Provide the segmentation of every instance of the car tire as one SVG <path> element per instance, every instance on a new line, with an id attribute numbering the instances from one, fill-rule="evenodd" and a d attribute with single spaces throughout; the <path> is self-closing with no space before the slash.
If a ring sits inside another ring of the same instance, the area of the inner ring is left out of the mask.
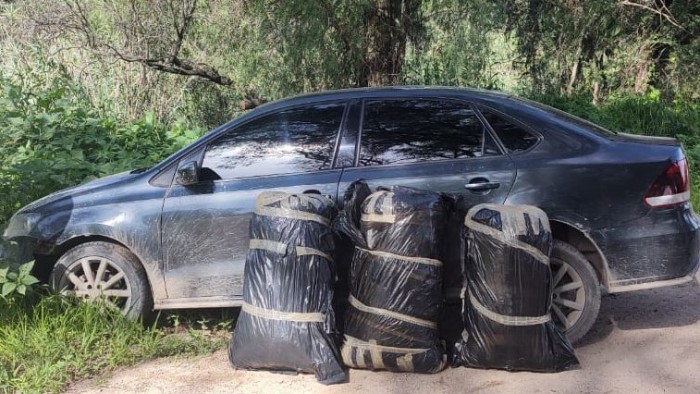
<path id="1" fill-rule="evenodd" d="M 150 317 L 153 307 L 152 296 L 145 271 L 136 256 L 127 249 L 119 245 L 107 242 L 97 241 L 81 244 L 72 248 L 59 258 L 49 279 L 49 283 L 52 288 L 62 294 L 73 295 L 88 300 L 105 299 L 119 309 L 129 318 L 134 320 L 141 319 L 145 321 Z"/>
<path id="2" fill-rule="evenodd" d="M 596 320 L 600 309 L 601 297 L 600 283 L 595 271 L 584 255 L 571 245 L 559 240 L 554 240 L 550 261 L 550 266 L 553 280 L 552 317 L 555 322 L 565 333 L 571 342 L 575 344 L 581 340 L 592 327 Z"/>

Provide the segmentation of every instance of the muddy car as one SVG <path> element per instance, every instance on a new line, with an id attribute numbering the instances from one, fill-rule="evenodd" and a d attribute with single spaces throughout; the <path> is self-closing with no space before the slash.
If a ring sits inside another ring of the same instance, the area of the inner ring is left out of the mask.
<path id="1" fill-rule="evenodd" d="M 555 241 L 550 265 L 555 283 L 552 316 L 575 342 L 589 330 L 598 313 L 602 293 L 614 293 L 676 284 L 691 280 L 698 265 L 698 219 L 690 206 L 688 168 L 683 149 L 675 139 L 617 134 L 549 107 L 501 93 L 464 89 L 400 87 L 338 91 L 296 97 L 264 105 L 216 129 L 151 168 L 114 175 L 49 195 L 23 208 L 13 216 L 4 235 L 25 245 L 24 251 L 36 259 L 37 275 L 62 291 L 86 298 L 106 296 L 131 316 L 141 316 L 155 309 L 222 307 L 241 305 L 243 267 L 248 246 L 248 223 L 261 191 L 319 192 L 341 203 L 343 192 L 351 182 L 363 178 L 373 187 L 399 185 L 461 195 L 468 206 L 484 203 L 537 205 L 549 215 Z"/>

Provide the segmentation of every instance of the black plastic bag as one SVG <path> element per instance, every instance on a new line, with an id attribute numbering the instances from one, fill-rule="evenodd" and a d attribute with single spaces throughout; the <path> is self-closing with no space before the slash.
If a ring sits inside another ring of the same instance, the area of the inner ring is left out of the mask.
<path id="1" fill-rule="evenodd" d="M 460 361 L 467 366 L 473 367 L 552 372 L 564 370 L 579 364 L 572 347 L 568 340 L 551 319 L 552 279 L 549 263 L 552 241 L 548 218 L 544 212 L 533 206 L 510 206 L 483 204 L 470 209 L 465 219 L 465 224 L 468 234 L 468 247 L 466 267 L 467 288 L 464 294 L 464 322 L 468 338 L 458 348 Z"/>
<path id="2" fill-rule="evenodd" d="M 442 307 L 442 262 L 438 260 L 440 239 L 446 215 L 443 196 L 435 193 L 402 187 L 395 187 L 390 190 L 382 190 L 371 195 L 363 203 L 359 231 L 356 222 L 345 222 L 348 228 L 339 228 L 355 245 L 350 271 L 350 291 L 348 309 L 346 313 L 344 343 L 341 351 L 345 364 L 355 368 L 382 369 L 399 372 L 417 372 L 430 373 L 442 370 L 445 364 L 444 348 L 440 345 L 437 323 Z M 355 212 L 356 206 L 346 206 L 343 210 Z M 355 187 L 358 193 L 365 187 Z"/>
<path id="3" fill-rule="evenodd" d="M 335 211 L 332 201 L 320 195 L 312 194 L 295 195 L 278 192 L 264 192 L 257 198 L 256 211 L 250 222 L 250 246 L 244 271 L 244 302 L 229 349 L 229 358 L 234 367 L 248 369 L 267 369 L 283 371 L 313 372 L 321 383 L 331 384 L 345 381 L 346 377 L 340 362 L 339 352 L 332 336 L 335 324 L 332 306 L 332 287 L 334 276 L 331 264 L 334 251 L 334 240 L 329 225 Z"/>
<path id="4" fill-rule="evenodd" d="M 439 259 L 441 255 L 442 237 L 447 215 L 444 196 L 436 193 L 400 186 L 395 186 L 389 190 L 379 190 L 368 197 L 362 205 L 361 226 L 361 231 L 368 249 L 377 250 L 400 255 L 432 258 Z"/>
<path id="5" fill-rule="evenodd" d="M 340 333 L 344 332 L 345 313 L 350 293 L 349 282 L 350 269 L 356 244 L 365 245 L 360 229 L 360 224 L 362 203 L 372 193 L 370 188 L 364 180 L 359 180 L 350 184 L 345 192 L 343 200 L 343 207 L 333 221 L 332 226 L 335 236 L 337 281 L 335 287 L 333 305 L 336 318 L 336 325 Z"/>
<path id="6" fill-rule="evenodd" d="M 463 267 L 465 256 L 464 220 L 467 210 L 467 203 L 461 195 L 445 195 L 445 199 L 448 209 L 445 232 L 442 241 L 443 283 L 443 290 L 445 302 L 443 306 L 442 315 L 439 322 L 440 337 L 446 341 L 448 350 L 461 340 L 463 330 L 461 293 L 464 287 Z"/>

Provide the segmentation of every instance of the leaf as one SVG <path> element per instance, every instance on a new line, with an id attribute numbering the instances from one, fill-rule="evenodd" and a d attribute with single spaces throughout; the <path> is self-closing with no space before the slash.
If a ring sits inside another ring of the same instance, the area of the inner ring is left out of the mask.
<path id="1" fill-rule="evenodd" d="M 21 295 L 26 295 L 27 286 L 21 284 L 16 287 L 17 294 L 18 293 Z"/>
<path id="2" fill-rule="evenodd" d="M 3 284 L 2 290 L 2 294 L 0 294 L 4 297 L 6 297 L 10 294 L 16 289 L 17 285 L 16 283 L 12 282 L 7 282 Z"/>
<path id="3" fill-rule="evenodd" d="M 30 275 L 31 272 L 34 264 L 34 261 L 30 261 L 21 265 L 19 268 L 19 273 L 20 277 L 28 275 Z"/>
<path id="4" fill-rule="evenodd" d="M 7 276 L 9 269 L 9 267 L 4 267 L 6 268 L 0 268 L 0 284 L 7 282 Z"/>
<path id="5" fill-rule="evenodd" d="M 22 285 L 29 286 L 33 285 L 39 282 L 39 280 L 35 277 L 31 275 L 27 275 L 23 277 L 19 281 Z"/>

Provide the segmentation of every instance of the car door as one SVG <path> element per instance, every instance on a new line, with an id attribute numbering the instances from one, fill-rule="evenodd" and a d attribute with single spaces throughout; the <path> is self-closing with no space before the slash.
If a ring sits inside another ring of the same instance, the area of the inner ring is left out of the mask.
<path id="1" fill-rule="evenodd" d="M 479 203 L 504 203 L 515 178 L 516 171 L 510 158 L 499 148 L 480 114 L 468 103 L 458 100 L 422 98 L 398 99 L 366 99 L 360 111 L 359 134 L 354 166 L 344 170 L 339 187 L 341 191 L 356 179 L 365 179 L 371 187 L 399 185 L 463 196 L 461 209 L 466 210 Z M 462 285 L 460 266 L 453 261 L 445 264 L 445 294 L 450 301 L 458 300 Z M 353 127 L 346 127 L 346 133 L 353 133 Z M 345 134 L 342 140 L 351 140 Z"/>
<path id="2" fill-rule="evenodd" d="M 402 99 L 365 99 L 361 115 L 359 141 L 354 167 L 345 169 L 340 182 L 340 191 L 344 190 L 351 182 L 361 178 L 366 180 L 371 187 L 399 185 L 462 195 L 467 208 L 482 203 L 504 203 L 515 177 L 515 168 L 509 157 L 503 154 L 480 116 L 470 104 L 459 100 L 424 98 L 410 98 Z"/>
<path id="3" fill-rule="evenodd" d="M 174 182 L 165 198 L 162 217 L 162 236 L 164 271 L 169 307 L 198 305 L 203 306 L 229 305 L 242 294 L 244 264 L 249 242 L 248 228 L 257 197 L 262 191 L 275 190 L 298 193 L 313 190 L 336 199 L 341 170 L 332 169 L 333 156 L 346 104 L 335 101 L 289 108 L 252 120 L 227 132 L 206 146 L 195 160 L 201 162 L 200 181 L 193 185 L 184 186 Z M 191 161 L 187 158 L 180 161 L 180 166 Z"/>

